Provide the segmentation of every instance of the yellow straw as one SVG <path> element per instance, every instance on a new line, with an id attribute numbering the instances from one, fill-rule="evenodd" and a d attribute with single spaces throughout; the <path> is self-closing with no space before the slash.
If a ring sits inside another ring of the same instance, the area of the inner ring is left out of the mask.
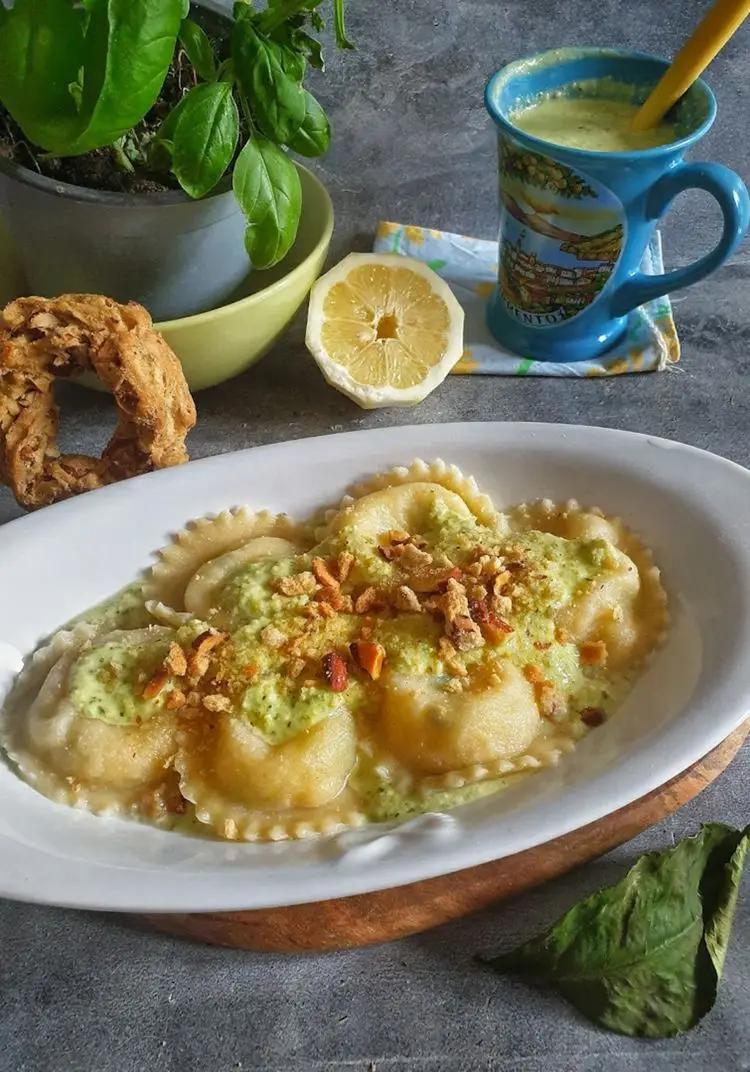
<path id="1" fill-rule="evenodd" d="M 632 130 L 643 131 L 656 125 L 664 115 L 685 93 L 735 32 L 750 12 L 750 0 L 716 0 L 637 113 L 632 122 Z"/>

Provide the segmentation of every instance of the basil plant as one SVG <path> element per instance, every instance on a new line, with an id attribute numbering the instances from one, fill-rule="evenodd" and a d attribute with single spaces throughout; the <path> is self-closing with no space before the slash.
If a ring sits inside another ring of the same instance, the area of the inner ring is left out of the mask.
<path id="1" fill-rule="evenodd" d="M 260 10 L 249 0 L 235 2 L 227 54 L 219 58 L 209 36 L 190 16 L 188 0 L 16 0 L 8 7 L 0 0 L 0 101 L 31 145 L 54 157 L 76 156 L 109 146 L 122 167 L 142 166 L 152 173 L 170 173 L 191 199 L 206 196 L 231 170 L 233 189 L 246 220 L 246 249 L 255 267 L 269 267 L 283 258 L 295 240 L 301 209 L 300 176 L 285 150 L 313 158 L 327 151 L 331 127 L 323 107 L 303 85 L 308 66 L 324 69 L 322 47 L 315 34 L 323 29 L 322 0 L 271 0 Z M 158 101 L 170 67 L 179 53 L 186 54 L 190 69 L 189 86 L 155 131 L 134 131 Z M 344 0 L 331 0 L 337 46 L 351 49 L 344 27 Z"/>

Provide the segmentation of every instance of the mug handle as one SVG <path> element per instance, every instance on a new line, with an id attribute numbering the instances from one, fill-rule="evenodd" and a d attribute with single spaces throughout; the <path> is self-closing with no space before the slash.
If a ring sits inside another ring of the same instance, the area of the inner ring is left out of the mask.
<path id="1" fill-rule="evenodd" d="M 612 296 L 611 305 L 613 316 L 622 316 L 638 306 L 670 292 L 690 285 L 705 277 L 724 262 L 740 242 L 750 223 L 750 196 L 744 183 L 736 173 L 721 164 L 704 162 L 682 164 L 657 180 L 647 194 L 645 212 L 647 219 L 658 220 L 675 197 L 685 189 L 698 188 L 707 191 L 717 200 L 723 216 L 723 232 L 715 248 L 690 265 L 653 276 L 638 272 L 618 287 Z"/>

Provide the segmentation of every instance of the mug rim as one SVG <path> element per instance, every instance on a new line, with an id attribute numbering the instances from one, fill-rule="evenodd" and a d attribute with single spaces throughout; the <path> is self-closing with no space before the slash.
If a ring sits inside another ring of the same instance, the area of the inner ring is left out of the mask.
<path id="1" fill-rule="evenodd" d="M 523 65 L 559 55 L 561 64 L 566 55 L 573 59 L 584 59 L 597 56 L 607 58 L 626 58 L 654 61 L 666 70 L 670 65 L 670 61 L 661 56 L 643 51 L 595 46 L 572 46 L 545 50 L 515 59 L 493 73 L 486 83 L 484 94 L 485 106 L 491 117 L 498 125 L 515 137 L 529 143 L 544 154 L 550 149 L 580 158 L 611 159 L 620 160 L 632 158 L 654 158 L 669 152 L 688 148 L 708 132 L 716 117 L 717 111 L 716 97 L 707 82 L 699 76 L 690 88 L 697 87 L 702 92 L 708 106 L 707 116 L 694 130 L 680 138 L 649 148 L 615 151 L 585 149 L 560 144 L 540 138 L 516 127 L 498 106 L 496 96 L 498 84 L 512 76 L 515 70 Z"/>

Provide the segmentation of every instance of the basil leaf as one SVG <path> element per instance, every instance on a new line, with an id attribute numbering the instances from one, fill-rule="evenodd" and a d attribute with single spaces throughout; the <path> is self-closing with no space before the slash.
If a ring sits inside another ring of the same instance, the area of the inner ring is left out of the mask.
<path id="1" fill-rule="evenodd" d="M 303 156 L 314 157 L 324 154 L 329 147 L 331 134 L 330 125 L 327 115 L 322 107 L 312 94 L 305 90 L 305 103 L 306 107 L 304 120 L 289 142 L 289 148 Z"/>
<path id="2" fill-rule="evenodd" d="M 245 243 L 249 257 L 256 268 L 269 268 L 282 259 L 290 249 L 296 236 L 301 211 L 302 197 L 299 175 L 292 162 L 278 146 L 265 138 L 255 137 L 244 146 L 235 163 L 233 178 L 234 191 L 247 222 Z"/>
<path id="3" fill-rule="evenodd" d="M 182 20 L 187 19 L 190 13 L 190 0 L 182 0 L 181 17 Z"/>
<path id="4" fill-rule="evenodd" d="M 305 115 L 305 96 L 301 85 L 305 63 L 304 57 L 288 46 L 259 34 L 250 21 L 240 21 L 234 25 L 232 51 L 236 73 L 242 90 L 250 104 L 254 119 L 261 133 L 279 143 L 287 143 L 302 123 Z"/>
<path id="5" fill-rule="evenodd" d="M 311 66 L 322 71 L 326 70 L 323 49 L 319 41 L 305 31 L 298 29 L 295 33 L 295 41 L 299 50 L 304 52 Z"/>
<path id="6" fill-rule="evenodd" d="M 84 72 L 82 108 L 74 141 L 63 149 L 65 155 L 80 154 L 109 143 L 128 131 L 141 120 L 157 99 L 172 59 L 182 8 L 182 0 L 109 0 L 92 10 L 84 47 Z"/>
<path id="7" fill-rule="evenodd" d="M 171 169 L 174 144 L 174 135 L 181 112 L 189 96 L 189 92 L 175 105 L 162 122 L 156 133 L 147 148 L 147 163 L 149 168 L 157 171 Z"/>
<path id="8" fill-rule="evenodd" d="M 17 0 L 11 10 L 0 5 L 0 99 L 30 141 L 46 149 L 51 149 L 56 136 L 61 116 L 72 124 L 77 111 L 76 100 L 69 87 L 79 83 L 79 73 L 83 63 L 84 37 L 82 20 L 68 0 Z"/>
<path id="9" fill-rule="evenodd" d="M 346 49 L 355 49 L 354 44 L 346 37 L 344 7 L 344 0 L 334 0 L 334 28 L 336 43 L 339 48 Z"/>
<path id="10" fill-rule="evenodd" d="M 141 119 L 157 99 L 172 57 L 182 4 L 181 0 L 105 0 L 87 7 L 88 22 L 84 36 L 82 14 L 66 0 L 18 0 L 12 9 L 0 8 L 0 98 L 32 142 L 57 155 L 77 155 L 112 142 L 130 130 Z M 79 84 L 80 93 L 69 88 Z"/>
<path id="11" fill-rule="evenodd" d="M 191 90 L 181 103 L 173 135 L 172 169 L 182 188 L 193 198 L 202 197 L 215 187 L 232 161 L 239 133 L 239 118 L 230 83 L 218 82 L 200 85 Z"/>
<path id="12" fill-rule="evenodd" d="M 212 81 L 216 75 L 216 65 L 212 47 L 209 38 L 201 27 L 191 20 L 186 18 L 181 24 L 179 32 L 179 40 L 197 74 L 205 81 Z"/>
<path id="13" fill-rule="evenodd" d="M 723 968 L 748 842 L 750 828 L 743 832 L 712 822 L 671 850 L 644 855 L 618 884 L 604 889 L 573 907 L 545 934 L 487 963 L 499 973 L 514 972 L 550 983 L 592 1022 L 625 1035 L 658 1038 L 673 1036 L 694 1026 L 714 1005 Z"/>
<path id="14" fill-rule="evenodd" d="M 216 74 L 216 81 L 226 81 L 232 83 L 235 77 L 234 72 L 234 65 L 232 60 L 229 58 L 222 61 L 219 65 Z"/>
<path id="15" fill-rule="evenodd" d="M 253 14 L 251 4 L 248 0 L 235 0 L 233 7 L 233 18 L 235 22 L 252 19 Z"/>

